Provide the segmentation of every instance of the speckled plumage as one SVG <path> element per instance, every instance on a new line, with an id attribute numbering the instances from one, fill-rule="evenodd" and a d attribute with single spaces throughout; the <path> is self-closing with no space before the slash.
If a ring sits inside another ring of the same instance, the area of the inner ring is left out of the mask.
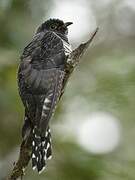
<path id="1" fill-rule="evenodd" d="M 46 160 L 52 156 L 51 139 L 51 135 L 49 126 L 49 122 L 54 112 L 61 95 L 63 87 L 63 83 L 65 76 L 65 67 L 68 60 L 68 57 L 71 52 L 71 49 L 67 37 L 67 26 L 61 21 L 57 19 L 51 19 L 42 24 L 37 30 L 35 35 L 30 43 L 25 47 L 22 55 L 20 64 L 18 72 L 18 79 L 19 93 L 21 97 L 25 109 L 24 124 L 22 130 L 22 135 L 24 140 L 27 140 L 28 136 L 32 133 L 32 163 L 33 169 L 37 169 L 39 173 L 44 169 L 46 164 Z"/>

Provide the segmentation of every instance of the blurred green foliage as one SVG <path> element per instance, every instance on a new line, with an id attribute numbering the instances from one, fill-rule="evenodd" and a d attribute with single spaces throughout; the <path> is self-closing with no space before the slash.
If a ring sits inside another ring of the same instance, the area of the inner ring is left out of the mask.
<path id="1" fill-rule="evenodd" d="M 55 116 L 56 122 L 52 121 L 53 129 L 53 139 L 54 143 L 53 154 L 54 158 L 48 164 L 47 172 L 40 175 L 40 176 L 29 167 L 26 173 L 25 179 L 68 180 L 135 180 L 135 175 L 134 171 L 135 163 L 135 145 L 134 141 L 135 135 L 135 125 L 134 121 L 135 117 L 135 113 L 134 109 L 135 105 L 135 100 L 134 96 L 135 88 L 135 62 L 134 58 L 135 54 L 134 50 L 135 40 L 131 37 L 118 32 L 115 23 L 115 18 L 112 19 L 111 10 L 106 10 L 108 15 L 100 17 L 99 12 L 95 5 L 93 7 L 97 21 L 101 27 L 96 43 L 92 45 L 91 49 L 87 52 L 80 65 L 72 77 L 69 85 L 62 100 Z M 23 108 L 18 93 L 16 75 L 20 56 L 23 48 L 30 40 L 38 24 L 40 24 L 42 19 L 49 13 L 49 8 L 53 7 L 53 1 L 33 0 L 29 1 L 25 0 L 0 0 L 0 22 L 1 26 L 0 31 L 0 124 L 0 179 L 5 176 L 9 168 L 11 169 L 11 162 L 15 161 L 13 155 L 21 140 L 21 128 L 23 121 Z M 98 110 L 110 112 L 119 118 L 123 131 L 121 144 L 117 151 L 107 155 L 95 156 L 87 152 L 79 146 L 78 146 L 76 142 L 69 139 L 64 141 L 55 131 L 55 126 L 61 119 L 61 114 L 66 113 L 65 106 L 71 102 L 76 95 L 83 97 L 89 104 L 89 108 L 90 112 Z M 101 12 L 105 9 L 101 5 Z M 105 17 L 108 16 L 111 18 L 106 20 Z M 109 31 L 107 27 L 111 27 Z M 104 39 L 100 39 L 101 35 Z M 7 158 L 11 155 L 11 159 Z M 5 167 L 7 171 L 3 171 Z M 110 22 L 111 19 L 114 23 Z M 44 5 L 46 10 L 44 11 Z M 109 32 L 113 32 L 113 35 Z"/>

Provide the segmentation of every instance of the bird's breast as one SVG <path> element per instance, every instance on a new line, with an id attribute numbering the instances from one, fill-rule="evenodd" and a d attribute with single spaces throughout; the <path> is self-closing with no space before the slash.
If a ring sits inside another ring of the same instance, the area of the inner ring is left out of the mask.
<path id="1" fill-rule="evenodd" d="M 67 56 L 72 52 L 71 45 L 64 40 L 62 40 L 64 49 L 65 51 L 65 55 Z"/>

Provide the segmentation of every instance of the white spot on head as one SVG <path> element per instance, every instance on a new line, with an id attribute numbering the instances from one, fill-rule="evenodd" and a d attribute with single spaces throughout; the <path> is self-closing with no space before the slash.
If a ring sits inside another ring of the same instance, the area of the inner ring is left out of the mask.
<path id="1" fill-rule="evenodd" d="M 36 146 L 35 149 L 36 151 L 38 148 L 38 146 Z"/>

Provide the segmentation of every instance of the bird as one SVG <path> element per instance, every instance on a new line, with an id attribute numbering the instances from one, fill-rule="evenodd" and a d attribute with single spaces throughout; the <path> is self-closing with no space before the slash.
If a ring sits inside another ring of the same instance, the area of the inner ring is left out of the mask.
<path id="1" fill-rule="evenodd" d="M 70 22 L 65 22 L 59 19 L 49 19 L 38 27 L 31 41 L 24 49 L 22 54 L 20 58 L 20 62 L 17 75 L 18 83 L 19 94 L 21 98 L 24 108 L 24 123 L 22 129 L 22 136 L 24 143 L 30 136 L 32 137 L 31 146 L 31 150 L 32 168 L 40 173 L 46 168 L 47 159 L 51 159 L 52 155 L 52 150 L 51 133 L 49 123 L 55 111 L 59 101 L 63 93 L 64 83 L 64 79 L 67 75 L 66 69 L 66 65 L 70 59 L 70 54 L 72 53 L 72 49 L 70 44 L 68 40 L 68 26 L 74 23 Z"/>

